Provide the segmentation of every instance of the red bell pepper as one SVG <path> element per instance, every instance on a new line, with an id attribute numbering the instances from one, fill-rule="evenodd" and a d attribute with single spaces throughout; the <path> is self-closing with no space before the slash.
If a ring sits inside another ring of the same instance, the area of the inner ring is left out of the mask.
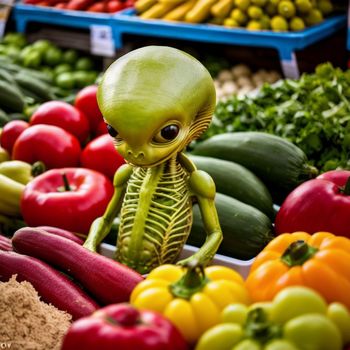
<path id="1" fill-rule="evenodd" d="M 119 349 L 124 350 L 185 350 L 189 348 L 184 339 L 177 329 L 166 319 L 161 315 L 152 311 L 143 310 L 139 311 L 127 304 L 113 304 L 96 311 L 89 317 L 82 318 L 72 324 L 65 336 L 61 350 L 75 350 L 79 349 L 90 350 L 114 350 Z"/>
<path id="2" fill-rule="evenodd" d="M 113 194 L 114 189 L 111 181 L 102 174 L 92 170 L 81 168 L 64 168 L 60 169 L 53 169 L 38 176 L 26 185 L 21 200 L 21 211 L 25 222 L 30 226 L 53 226 L 78 233 L 87 234 L 94 219 L 95 219 L 103 214 Z"/>
<path id="3" fill-rule="evenodd" d="M 332 233 L 350 238 L 350 171 L 342 170 L 334 170 L 323 174 L 302 184 L 289 194 L 283 203 L 276 217 L 275 228 L 277 234 L 288 233 L 299 231 L 304 231 L 310 233 L 314 233 L 318 231 L 327 231 Z"/>
<path id="4" fill-rule="evenodd" d="M 47 169 L 66 167 L 74 167 L 79 165 L 80 160 L 81 148 L 78 139 L 68 132 L 59 127 L 50 125 L 33 125 L 22 132 L 17 139 L 13 147 L 12 159 L 21 160 L 32 164 L 37 161 L 42 161 L 45 165 Z"/>
<path id="5" fill-rule="evenodd" d="M 67 103 L 63 101 L 50 101 L 42 104 L 33 114 L 30 119 L 30 125 L 44 124 L 53 125 L 60 127 L 65 130 L 76 136 L 81 143 L 84 143 L 87 139 L 89 135 L 89 123 L 87 118 L 82 111 Z"/>
<path id="6" fill-rule="evenodd" d="M 125 164 L 124 158 L 118 153 L 113 143 L 113 138 L 108 134 L 106 134 L 94 139 L 87 144 L 83 151 L 81 155 L 81 164 L 83 167 L 92 169 L 98 171 L 102 173 L 108 177 L 113 180 L 116 170 L 123 164 Z"/>

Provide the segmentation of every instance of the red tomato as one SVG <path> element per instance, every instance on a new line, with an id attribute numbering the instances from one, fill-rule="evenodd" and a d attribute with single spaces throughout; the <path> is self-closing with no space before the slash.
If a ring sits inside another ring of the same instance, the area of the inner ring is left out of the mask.
<path id="1" fill-rule="evenodd" d="M 96 94 L 97 94 L 97 85 L 92 85 L 86 87 L 79 91 L 76 97 L 74 105 L 85 114 L 88 119 L 90 125 L 90 129 L 94 134 L 94 132 L 98 125 L 103 119 L 102 115 L 98 106 Z"/>
<path id="2" fill-rule="evenodd" d="M 105 3 L 101 2 L 97 2 L 99 3 L 95 3 L 87 8 L 86 11 L 91 12 L 97 12 L 101 13 L 106 12 L 106 7 Z"/>
<path id="3" fill-rule="evenodd" d="M 59 3 L 54 6 L 55 8 L 64 9 L 66 8 L 66 3 L 61 2 Z"/>
<path id="4" fill-rule="evenodd" d="M 119 11 L 120 11 L 125 8 L 125 5 L 119 1 L 117 0 L 112 0 L 107 3 L 107 12 L 112 13 Z"/>
<path id="5" fill-rule="evenodd" d="M 30 125 L 42 124 L 46 124 L 53 125 L 60 127 L 65 130 L 77 137 L 79 141 L 83 143 L 87 138 L 89 134 L 89 124 L 87 118 L 82 111 L 67 103 L 62 101 L 48 101 L 50 102 L 43 103 L 33 114 L 30 119 Z"/>
<path id="6" fill-rule="evenodd" d="M 29 125 L 26 121 L 20 120 L 15 120 L 8 122 L 3 128 L 3 129 L 1 133 L 0 143 L 2 147 L 8 151 L 11 156 L 12 153 L 13 147 L 16 140 L 23 131 L 29 127 Z"/>
<path id="7" fill-rule="evenodd" d="M 108 132 L 106 125 L 107 124 L 103 121 L 102 121 L 98 124 L 95 135 L 97 137 L 103 135 L 103 134 L 107 134 Z"/>
<path id="8" fill-rule="evenodd" d="M 32 164 L 37 161 L 42 161 L 48 169 L 55 168 L 78 166 L 81 152 L 80 144 L 76 137 L 63 129 L 56 126 L 48 125 L 34 125 L 23 131 L 16 141 L 13 148 L 13 159 L 25 161 Z"/>
<path id="9" fill-rule="evenodd" d="M 134 3 L 136 3 L 132 0 L 127 0 L 124 4 L 125 8 L 129 8 L 134 7 Z"/>
<path id="10" fill-rule="evenodd" d="M 81 155 L 81 163 L 83 167 L 93 169 L 102 173 L 112 180 L 116 171 L 121 165 L 125 163 L 124 159 L 117 151 L 114 146 L 112 137 L 108 134 L 102 135 L 96 138 L 87 144 Z"/>
<path id="11" fill-rule="evenodd" d="M 94 1 L 95 0 L 73 0 L 69 1 L 66 7 L 66 9 L 73 10 L 78 10 L 82 11 L 89 7 Z"/>

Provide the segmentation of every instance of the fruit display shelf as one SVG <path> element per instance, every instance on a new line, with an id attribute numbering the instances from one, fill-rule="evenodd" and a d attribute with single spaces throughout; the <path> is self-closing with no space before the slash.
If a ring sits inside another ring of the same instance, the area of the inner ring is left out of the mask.
<path id="1" fill-rule="evenodd" d="M 95 27 L 102 27 L 108 30 L 114 50 L 123 48 L 123 34 L 129 34 L 143 36 L 148 36 L 230 45 L 238 45 L 252 47 L 265 47 L 277 50 L 284 75 L 290 78 L 299 78 L 299 73 L 296 52 L 320 41 L 330 36 L 346 26 L 347 18 L 346 14 L 337 15 L 330 17 L 319 24 L 297 32 L 274 32 L 266 30 L 254 31 L 238 28 L 228 28 L 223 26 L 210 24 L 191 24 L 179 22 L 171 22 L 163 20 L 146 20 L 136 16 L 134 9 L 128 9 L 112 14 L 93 13 L 56 9 L 17 3 L 13 10 L 13 17 L 16 23 L 17 32 L 25 32 L 27 24 L 31 22 L 51 24 L 69 27 L 88 29 Z"/>
<path id="2" fill-rule="evenodd" d="M 278 51 L 280 61 L 283 72 L 286 77 L 295 78 L 299 77 L 299 72 L 295 53 L 333 34 L 342 28 L 346 28 L 346 15 L 336 15 L 325 20 L 319 24 L 297 32 L 274 32 L 266 30 L 254 31 L 238 28 L 228 28 L 220 25 L 204 24 L 191 24 L 179 22 L 171 22 L 163 20 L 156 20 L 142 19 L 135 15 L 135 10 L 131 9 L 127 9 L 114 15 L 113 35 L 116 49 L 123 46 L 122 38 L 123 34 L 131 34 L 147 36 L 164 37 L 178 39 L 222 44 L 272 48 Z"/>

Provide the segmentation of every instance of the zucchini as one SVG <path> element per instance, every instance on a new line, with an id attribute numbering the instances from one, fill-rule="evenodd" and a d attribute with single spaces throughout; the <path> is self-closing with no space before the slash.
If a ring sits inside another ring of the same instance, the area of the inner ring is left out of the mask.
<path id="1" fill-rule="evenodd" d="M 248 260 L 256 256 L 266 245 L 273 237 L 273 230 L 271 221 L 267 216 L 255 208 L 223 194 L 217 192 L 215 202 L 221 227 L 223 234 L 223 240 L 219 248 L 218 253 L 242 260 Z M 204 243 L 206 236 L 201 216 L 198 205 L 194 205 L 193 210 L 193 222 L 192 229 L 186 244 L 190 244 L 199 247 Z"/>
<path id="2" fill-rule="evenodd" d="M 48 84 L 38 79 L 36 79 L 28 75 L 22 74 L 24 73 L 20 73 L 15 75 L 15 80 L 20 87 L 21 88 L 31 91 L 36 95 L 40 97 L 45 101 L 54 100 L 56 96 L 52 93 L 51 88 Z"/>
<path id="3" fill-rule="evenodd" d="M 216 185 L 217 192 L 227 195 L 252 206 L 258 209 L 270 218 L 273 219 L 274 215 L 273 204 L 271 196 L 266 187 L 259 178 L 246 168 L 236 163 L 220 159 L 209 157 L 189 155 L 189 159 L 193 161 L 197 168 L 206 172 L 212 177 Z"/>
<path id="4" fill-rule="evenodd" d="M 282 138 L 263 132 L 235 132 L 216 135 L 197 145 L 194 149 L 192 153 L 198 155 L 213 157 L 232 161 L 242 165 L 253 172 L 265 183 L 274 199 L 280 196 L 284 197 L 301 183 L 316 176 L 318 172 L 317 169 L 307 164 L 307 158 L 304 152 L 294 144 Z"/>
<path id="5" fill-rule="evenodd" d="M 25 107 L 25 101 L 23 96 L 18 89 L 12 86 L 7 82 L 0 80 L 0 107 L 10 111 L 17 112 L 22 112 Z"/>

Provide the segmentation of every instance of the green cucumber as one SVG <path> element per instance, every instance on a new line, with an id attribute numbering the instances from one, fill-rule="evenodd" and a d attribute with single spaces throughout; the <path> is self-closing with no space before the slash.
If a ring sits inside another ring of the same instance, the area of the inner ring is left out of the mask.
<path id="1" fill-rule="evenodd" d="M 0 80 L 0 107 L 6 110 L 7 112 L 7 110 L 15 112 L 22 112 L 24 109 L 26 105 L 24 98 L 24 97 L 19 90 L 15 87 L 14 87 L 7 82 L 2 80 Z"/>
<path id="2" fill-rule="evenodd" d="M 31 90 L 22 86 L 21 85 L 20 89 L 25 97 L 31 98 L 32 102 L 31 104 L 36 103 L 42 103 L 46 101 L 40 96 L 33 92 L 33 90 Z"/>
<path id="3" fill-rule="evenodd" d="M 31 69 L 24 68 L 20 71 L 22 72 L 27 75 L 28 75 L 34 79 L 37 79 L 47 84 L 52 84 L 53 82 L 52 76 L 49 74 L 44 72 L 38 71 Z"/>
<path id="4" fill-rule="evenodd" d="M 8 82 L 9 84 L 13 84 L 14 86 L 18 86 L 17 85 L 14 79 L 12 74 L 8 71 L 6 69 L 0 68 L 0 80 L 5 81 L 3 82 Z"/>
<path id="5" fill-rule="evenodd" d="M 223 240 L 219 248 L 218 253 L 226 255 L 237 259 L 248 260 L 256 256 L 266 245 L 273 237 L 273 231 L 272 224 L 269 218 L 257 209 L 249 205 L 243 203 L 233 198 L 217 192 L 215 200 L 216 207 L 223 235 Z M 203 246 L 206 236 L 200 212 L 198 205 L 194 205 L 193 210 L 193 223 L 191 233 L 186 243 L 199 247 Z"/>
<path id="6" fill-rule="evenodd" d="M 270 218 L 273 219 L 274 215 L 273 204 L 271 196 L 266 187 L 260 179 L 248 169 L 236 163 L 220 159 L 209 157 L 189 155 L 189 159 L 193 161 L 197 168 L 206 172 L 212 177 L 216 185 L 216 191 L 227 195 L 252 206 L 260 210 Z"/>
<path id="7" fill-rule="evenodd" d="M 20 120 L 29 121 L 29 119 L 25 114 L 21 113 L 11 113 L 7 115 L 10 120 Z"/>
<path id="8" fill-rule="evenodd" d="M 31 91 L 36 95 L 40 97 L 45 101 L 54 100 L 56 96 L 52 93 L 51 88 L 48 84 L 38 79 L 36 79 L 30 76 L 23 73 L 19 73 L 15 75 L 15 80 L 20 87 L 21 88 Z"/>
<path id="9" fill-rule="evenodd" d="M 235 132 L 216 135 L 204 141 L 196 146 L 192 153 L 198 155 L 213 157 L 231 161 L 238 163 L 250 170 L 265 183 L 273 197 L 281 196 L 282 198 L 295 188 L 301 183 L 316 176 L 317 174 L 317 169 L 307 164 L 307 158 L 304 152 L 294 144 L 282 138 L 263 132 Z"/>

